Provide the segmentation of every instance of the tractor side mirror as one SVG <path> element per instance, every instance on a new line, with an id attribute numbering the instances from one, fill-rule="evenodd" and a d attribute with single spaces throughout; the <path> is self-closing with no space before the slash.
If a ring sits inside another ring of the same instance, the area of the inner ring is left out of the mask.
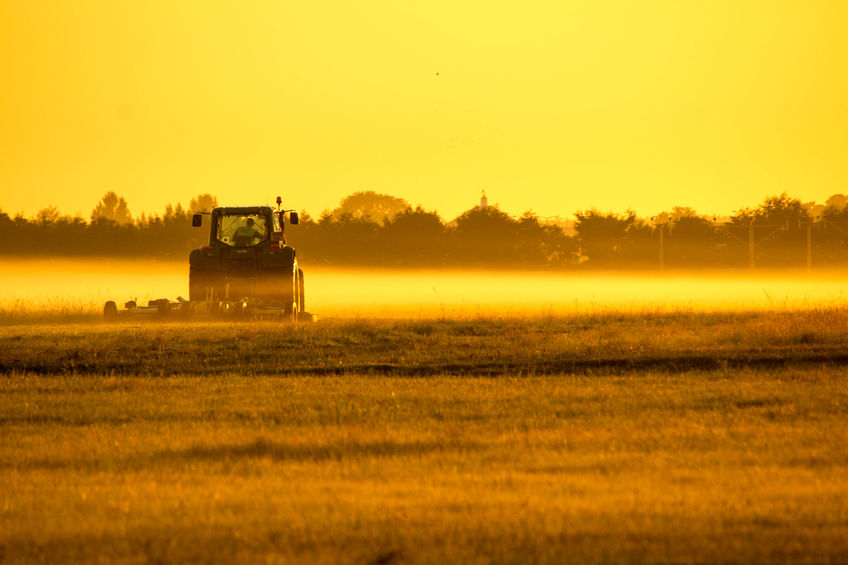
<path id="1" fill-rule="evenodd" d="M 290 220 L 291 225 L 297 225 L 299 221 L 299 218 L 297 212 L 290 212 L 289 216 Z"/>
<path id="2" fill-rule="evenodd" d="M 198 213 L 193 215 L 192 220 L 192 226 L 195 227 L 200 227 L 202 224 L 202 214 Z"/>

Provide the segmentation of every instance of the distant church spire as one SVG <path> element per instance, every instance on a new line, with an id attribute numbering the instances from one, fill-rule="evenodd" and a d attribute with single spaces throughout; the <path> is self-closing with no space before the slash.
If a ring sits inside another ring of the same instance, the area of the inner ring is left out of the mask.
<path id="1" fill-rule="evenodd" d="M 482 192 L 482 196 L 481 196 L 479 208 L 482 209 L 486 209 L 488 206 L 488 200 L 484 189 Z"/>

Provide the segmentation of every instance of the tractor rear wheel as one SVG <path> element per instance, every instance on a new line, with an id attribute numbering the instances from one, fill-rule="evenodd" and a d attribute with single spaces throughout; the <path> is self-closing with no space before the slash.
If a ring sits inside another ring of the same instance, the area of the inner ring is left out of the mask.
<path id="1" fill-rule="evenodd" d="M 189 275 L 189 300 L 192 302 L 202 301 L 206 299 L 206 278 L 194 269 L 190 268 Z"/>
<path id="2" fill-rule="evenodd" d="M 199 302 L 224 297 L 226 289 L 220 272 L 216 270 L 206 269 L 190 269 L 189 274 L 189 301 L 194 302 Z"/>
<path id="3" fill-rule="evenodd" d="M 296 320 L 298 311 L 299 301 L 299 289 L 297 272 L 295 271 L 286 275 L 281 282 L 282 287 L 282 291 L 279 296 L 280 304 L 283 313 L 288 320 Z"/>
<path id="4" fill-rule="evenodd" d="M 297 272 L 298 282 L 298 312 L 305 312 L 305 293 L 304 278 L 304 274 L 303 270 L 298 268 Z"/>

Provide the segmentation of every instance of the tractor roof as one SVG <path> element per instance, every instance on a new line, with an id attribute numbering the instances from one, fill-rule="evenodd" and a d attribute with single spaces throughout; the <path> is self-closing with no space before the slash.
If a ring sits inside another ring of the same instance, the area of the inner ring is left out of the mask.
<path id="1" fill-rule="evenodd" d="M 213 212 L 223 215 L 240 215 L 261 214 L 270 213 L 273 209 L 268 206 L 253 206 L 249 207 L 222 207 L 216 208 Z"/>

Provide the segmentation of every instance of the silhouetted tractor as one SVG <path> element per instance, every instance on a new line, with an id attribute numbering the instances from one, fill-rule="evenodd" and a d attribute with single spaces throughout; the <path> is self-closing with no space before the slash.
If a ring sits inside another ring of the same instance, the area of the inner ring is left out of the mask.
<path id="1" fill-rule="evenodd" d="M 281 209 L 281 199 L 277 196 L 277 210 L 267 206 L 241 207 L 218 207 L 209 212 L 194 214 L 192 220 L 194 228 L 204 225 L 203 216 L 210 216 L 208 244 L 189 253 L 189 301 L 180 297 L 174 302 L 164 299 L 152 300 L 145 306 L 138 306 L 135 301 L 126 302 L 120 312 L 113 301 L 106 302 L 103 316 L 108 320 L 127 315 L 154 315 L 160 317 L 182 316 L 189 317 L 195 314 L 228 314 L 315 320 L 314 316 L 305 312 L 304 273 L 298 266 L 295 250 L 286 244 L 284 233 L 286 220 L 291 224 L 298 224 L 297 212 Z"/>
<path id="2" fill-rule="evenodd" d="M 285 218 L 293 225 L 298 223 L 297 213 L 291 210 L 280 210 L 281 199 L 277 197 L 277 211 L 268 206 L 250 207 L 218 207 L 208 214 L 211 218 L 208 244 L 191 252 L 189 259 L 189 301 L 225 305 L 241 300 L 250 306 L 281 309 L 282 313 L 294 316 L 305 311 L 304 273 L 298 266 L 295 250 L 285 243 Z M 203 214 L 194 214 L 192 226 L 199 227 L 203 224 Z"/>

